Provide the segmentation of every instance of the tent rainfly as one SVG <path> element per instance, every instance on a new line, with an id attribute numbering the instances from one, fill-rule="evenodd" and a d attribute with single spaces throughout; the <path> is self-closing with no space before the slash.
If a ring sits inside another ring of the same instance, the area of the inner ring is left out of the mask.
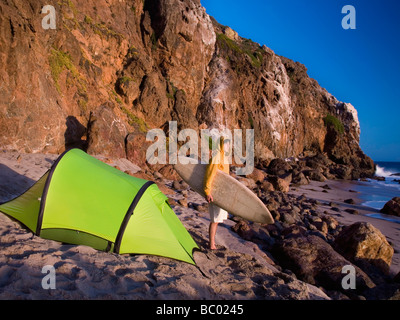
<path id="1" fill-rule="evenodd" d="M 63 153 L 55 162 L 49 171 L 44 174 L 34 185 L 23 194 L 7 202 L 0 205 L 0 211 L 19 221 L 37 235 L 43 238 L 60 241 L 65 243 L 90 246 L 96 249 L 123 254 L 127 253 L 136 254 L 149 254 L 167 257 L 195 264 L 193 257 L 193 250 L 199 248 L 168 204 L 166 196 L 162 193 L 154 182 L 130 176 L 106 164 L 78 149 L 72 149 Z"/>

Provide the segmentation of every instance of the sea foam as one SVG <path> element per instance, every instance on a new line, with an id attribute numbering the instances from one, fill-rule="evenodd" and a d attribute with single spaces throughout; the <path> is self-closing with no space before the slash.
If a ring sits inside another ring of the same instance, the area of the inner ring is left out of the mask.
<path id="1" fill-rule="evenodd" d="M 391 175 L 398 173 L 385 168 L 378 165 L 376 165 L 376 167 L 375 176 L 382 177 L 394 177 Z"/>

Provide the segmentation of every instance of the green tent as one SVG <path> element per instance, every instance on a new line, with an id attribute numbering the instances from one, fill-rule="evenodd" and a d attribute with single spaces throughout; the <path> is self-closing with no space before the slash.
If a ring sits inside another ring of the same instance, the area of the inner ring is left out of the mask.
<path id="1" fill-rule="evenodd" d="M 198 247 L 169 205 L 166 196 L 162 193 L 154 182 L 130 176 L 102 162 L 78 149 L 73 149 L 63 153 L 44 176 L 22 195 L 12 200 L 0 205 L 0 211 L 18 220 L 38 236 L 45 238 L 72 244 L 87 245 L 100 250 L 111 251 L 116 253 L 149 254 L 168 257 L 194 264 L 193 255 L 193 250 Z"/>

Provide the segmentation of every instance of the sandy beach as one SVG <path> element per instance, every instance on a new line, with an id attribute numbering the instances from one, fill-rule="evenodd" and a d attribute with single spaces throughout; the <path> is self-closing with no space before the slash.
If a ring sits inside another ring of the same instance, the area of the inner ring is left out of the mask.
<path id="1" fill-rule="evenodd" d="M 237 222 L 230 219 L 219 228 L 216 240 L 221 249 L 216 251 L 209 251 L 207 247 L 209 217 L 205 200 L 195 192 L 187 188 L 175 189 L 173 181 L 159 178 L 155 180 L 162 190 L 170 199 L 174 211 L 202 250 L 193 253 L 197 266 L 162 257 L 143 255 L 120 255 L 98 251 L 89 247 L 65 244 L 37 237 L 4 214 L 0 214 L 0 299 L 133 299 L 137 300 L 150 299 L 251 299 L 272 300 L 276 299 L 313 300 L 331 300 L 328 292 L 322 288 L 298 279 L 293 272 L 279 266 L 269 252 L 263 250 L 263 246 L 244 239 L 232 230 Z M 327 181 L 323 183 L 313 183 L 300 187 L 292 187 L 289 193 L 294 196 L 302 195 L 319 201 L 319 210 L 326 211 L 343 224 L 349 224 L 355 221 L 367 221 L 373 224 L 383 232 L 395 248 L 391 272 L 396 273 L 399 269 L 399 224 L 371 218 L 364 214 L 370 213 L 357 204 L 349 205 L 342 202 L 349 198 L 357 199 L 357 194 L 349 191 L 352 185 L 337 181 Z M 11 152 L 0 152 L 0 201 L 6 201 L 18 195 L 40 178 L 50 167 L 58 155 L 42 154 L 22 154 Z M 41 269 L 47 265 L 54 266 L 56 274 L 56 289 L 44 289 L 42 285 L 44 274 Z M 111 165 L 128 166 L 123 169 L 135 170 L 140 174 L 140 168 L 123 160 L 118 162 L 102 158 Z M 356 208 L 361 214 L 352 215 L 344 211 L 347 208 Z M 341 212 L 333 211 L 330 202 L 335 203 Z M 324 193 L 322 185 L 328 185 L 331 189 Z M 334 298 L 342 298 L 336 294 Z"/>

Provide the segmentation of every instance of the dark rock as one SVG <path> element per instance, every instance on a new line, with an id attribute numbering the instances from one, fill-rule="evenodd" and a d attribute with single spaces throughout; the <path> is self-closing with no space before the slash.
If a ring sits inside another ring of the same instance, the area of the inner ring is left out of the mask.
<path id="1" fill-rule="evenodd" d="M 266 177 L 266 173 L 260 169 L 254 168 L 251 174 L 247 175 L 246 177 L 253 180 L 257 183 L 257 182 L 262 183 Z"/>
<path id="2" fill-rule="evenodd" d="M 232 225 L 232 230 L 238 234 L 242 238 L 247 241 L 251 241 L 262 246 L 266 249 L 272 247 L 275 241 L 270 235 L 270 229 L 265 228 L 257 224 L 250 223 L 244 220 L 239 220 L 233 227 Z"/>
<path id="3" fill-rule="evenodd" d="M 239 236 L 245 240 L 251 241 L 254 238 L 255 234 L 253 230 L 250 227 L 248 222 L 244 220 L 241 220 L 238 222 L 233 226 L 232 225 L 232 230 L 238 234 Z"/>
<path id="4" fill-rule="evenodd" d="M 309 179 L 305 176 L 303 172 L 299 172 L 298 174 L 294 175 L 292 179 L 292 183 L 296 185 L 305 185 L 309 184 Z"/>
<path id="5" fill-rule="evenodd" d="M 352 171 L 351 167 L 344 165 L 336 165 L 336 164 L 330 167 L 330 173 L 337 177 L 339 179 L 350 180 L 352 177 Z"/>
<path id="6" fill-rule="evenodd" d="M 280 219 L 281 221 L 286 223 L 290 225 L 295 223 L 296 221 L 292 214 L 291 214 L 288 212 L 281 212 L 280 215 L 281 215 L 281 219 Z"/>
<path id="7" fill-rule="evenodd" d="M 390 300 L 400 300 L 400 289 L 399 289 L 392 295 L 393 296 L 388 299 Z"/>
<path id="8" fill-rule="evenodd" d="M 301 207 L 295 204 L 292 204 L 292 210 L 293 214 L 297 215 L 300 214 L 301 210 Z"/>
<path id="9" fill-rule="evenodd" d="M 400 272 L 398 272 L 393 278 L 392 280 L 393 282 L 400 283 Z"/>
<path id="10" fill-rule="evenodd" d="M 353 265 L 338 253 L 326 242 L 321 238 L 315 235 L 305 236 L 291 237 L 276 241 L 272 253 L 282 267 L 292 270 L 298 278 L 309 283 L 323 287 L 329 290 L 337 290 L 346 293 L 342 287 L 341 282 L 343 278 L 342 268 L 347 265 Z M 372 281 L 362 270 L 355 266 L 356 272 L 356 291 L 359 292 L 366 289 L 376 286 Z"/>
<path id="11" fill-rule="evenodd" d="M 192 204 L 194 209 L 201 212 L 208 212 L 208 203 L 202 204 L 201 204 L 194 203 Z"/>
<path id="12" fill-rule="evenodd" d="M 317 230 L 321 231 L 322 233 L 326 235 L 328 232 L 328 226 L 326 222 L 324 221 L 315 221 L 317 222 L 312 223 L 316 226 Z"/>
<path id="13" fill-rule="evenodd" d="M 316 236 L 322 239 L 323 241 L 328 242 L 328 241 L 326 236 L 327 235 L 322 232 L 318 230 L 309 230 L 308 233 L 308 235 L 311 235 Z"/>
<path id="14" fill-rule="evenodd" d="M 275 191 L 288 192 L 289 190 L 292 177 L 291 173 L 289 173 L 284 175 L 278 176 L 271 176 L 268 178 L 274 187 Z"/>
<path id="15" fill-rule="evenodd" d="M 270 234 L 267 228 L 258 224 L 253 224 L 250 225 L 250 226 L 254 233 L 253 237 L 251 241 L 264 247 L 269 250 L 273 245 L 275 241 L 271 235 Z"/>
<path id="16" fill-rule="evenodd" d="M 186 198 L 182 198 L 184 199 L 180 199 L 178 200 L 178 204 L 179 204 L 184 207 L 188 207 L 188 203 Z"/>
<path id="17" fill-rule="evenodd" d="M 311 180 L 322 182 L 326 181 L 328 179 L 318 170 L 304 170 L 303 172 L 305 176 L 309 178 Z"/>
<path id="18" fill-rule="evenodd" d="M 265 192 L 275 191 L 274 187 L 272 183 L 266 180 L 265 180 L 261 183 L 260 187 L 262 191 L 263 190 Z"/>
<path id="19" fill-rule="evenodd" d="M 306 162 L 307 166 L 309 166 L 313 168 L 319 168 L 323 166 L 326 167 L 333 163 L 332 162 L 328 157 L 326 154 L 320 152 L 315 155 L 315 156 L 311 158 Z M 312 166 L 310 161 L 317 163 L 316 167 L 314 167 Z"/>
<path id="20" fill-rule="evenodd" d="M 354 199 L 350 199 L 352 198 L 344 200 L 344 203 L 351 204 L 355 204 L 355 203 Z"/>
<path id="21" fill-rule="evenodd" d="M 279 221 L 281 219 L 280 214 L 278 210 L 270 210 L 270 212 L 275 221 Z"/>
<path id="22" fill-rule="evenodd" d="M 175 180 L 173 182 L 173 188 L 176 190 L 183 190 L 187 189 L 186 186 L 187 185 L 182 184 L 183 180 L 179 181 Z"/>
<path id="23" fill-rule="evenodd" d="M 277 238 L 281 233 L 281 228 L 280 228 L 275 224 L 268 224 L 270 225 L 266 225 L 265 228 L 272 237 Z"/>
<path id="24" fill-rule="evenodd" d="M 322 218 L 323 221 L 325 221 L 328 227 L 328 230 L 335 230 L 339 224 L 339 222 L 328 214 L 325 214 Z"/>
<path id="25" fill-rule="evenodd" d="M 351 214 L 358 215 L 359 213 L 359 211 L 355 209 L 348 208 L 348 209 L 343 210 Z"/>
<path id="26" fill-rule="evenodd" d="M 387 202 L 384 206 L 380 211 L 385 214 L 391 215 L 398 216 L 400 217 L 400 197 L 394 197 L 394 198 Z"/>
<path id="27" fill-rule="evenodd" d="M 299 203 L 301 203 L 306 200 L 307 200 L 307 198 L 304 194 L 300 196 L 296 199 Z"/>
<path id="28" fill-rule="evenodd" d="M 305 236 L 307 233 L 307 229 L 304 227 L 296 225 L 292 225 L 288 227 L 283 229 L 281 233 L 285 238 L 296 236 Z"/>
<path id="29" fill-rule="evenodd" d="M 253 179 L 241 177 L 240 176 L 236 179 L 243 184 L 248 188 L 250 189 L 254 189 L 257 188 L 257 184 L 255 183 Z"/>
<path id="30" fill-rule="evenodd" d="M 179 180 L 181 179 L 175 170 L 172 165 L 166 164 L 168 165 L 164 165 L 161 169 L 160 167 L 159 171 L 163 176 L 165 178 L 171 180 Z M 188 187 L 188 185 L 182 179 L 180 182 L 183 187 L 184 185 L 186 190 Z"/>
<path id="31" fill-rule="evenodd" d="M 271 211 L 275 211 L 280 207 L 280 203 L 276 200 L 275 199 L 274 197 L 268 197 L 268 199 L 264 202 L 267 208 Z"/>
<path id="32" fill-rule="evenodd" d="M 291 172 L 292 168 L 288 162 L 287 163 L 284 159 L 278 158 L 274 158 L 270 163 L 267 170 L 268 172 L 269 173 L 273 175 L 279 176 L 289 173 L 287 172 Z"/>

